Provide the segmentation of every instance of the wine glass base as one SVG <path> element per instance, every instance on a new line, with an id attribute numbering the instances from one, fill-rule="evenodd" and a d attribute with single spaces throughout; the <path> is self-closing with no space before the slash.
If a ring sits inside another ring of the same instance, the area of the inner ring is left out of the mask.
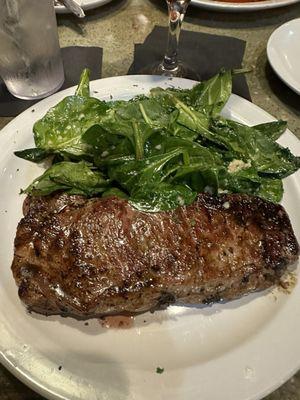
<path id="1" fill-rule="evenodd" d="M 194 70 L 189 67 L 185 63 L 179 62 L 177 67 L 173 69 L 169 69 L 165 68 L 162 62 L 157 62 L 152 64 L 145 67 L 138 71 L 139 74 L 152 75 L 159 75 L 171 77 L 179 77 L 199 81 L 199 76 Z"/>

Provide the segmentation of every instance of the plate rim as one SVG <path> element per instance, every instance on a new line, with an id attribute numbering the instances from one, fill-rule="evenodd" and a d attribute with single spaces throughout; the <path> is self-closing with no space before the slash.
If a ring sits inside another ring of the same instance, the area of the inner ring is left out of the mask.
<path id="1" fill-rule="evenodd" d="M 282 7 L 298 3 L 300 0 L 264 0 L 252 2 L 240 3 L 229 2 L 225 2 L 214 0 L 191 0 L 191 4 L 198 7 L 202 7 L 207 9 L 216 11 L 241 12 L 249 12 L 259 10 L 265 10 L 269 9 Z"/>
<path id="2" fill-rule="evenodd" d="M 65 399 L 65 397 L 55 393 L 39 383 L 34 381 L 15 366 L 0 352 L 0 362 L 14 375 L 20 380 L 32 389 L 49 399 Z M 73 87 L 66 89 L 38 102 L 38 103 L 21 113 L 9 123 L 1 130 L 2 135 L 0 135 L 0 146 L 7 136 L 6 131 L 9 131 L 14 124 L 16 120 L 21 120 L 26 114 L 30 115 L 32 108 L 36 107 L 42 103 L 46 103 L 50 97 L 56 98 L 57 101 L 64 97 L 66 93 L 70 92 L 76 88 L 74 85 Z M 257 393 L 254 397 L 249 398 L 249 400 L 261 398 L 261 396 L 266 395 L 277 388 L 293 375 L 300 367 L 300 359 L 299 364 L 287 372 L 286 376 L 282 377 L 282 380 L 275 383 L 270 387 L 264 389 L 261 393 Z M 128 75 L 122 76 L 105 78 L 92 81 L 91 84 L 95 86 L 98 83 L 105 81 L 107 82 L 122 79 L 136 80 L 140 83 L 143 83 L 143 80 L 156 77 L 145 75 Z M 237 95 L 232 94 L 231 98 L 235 101 L 242 101 L 246 106 L 254 108 L 264 115 L 268 120 L 274 120 L 274 117 L 258 106 Z M 291 131 L 287 130 L 287 134 L 300 141 Z M 188 81 L 191 83 L 197 83 L 194 81 Z"/>
<path id="3" fill-rule="evenodd" d="M 267 55 L 268 60 L 273 70 L 280 79 L 292 90 L 297 94 L 300 95 L 300 82 L 298 83 L 293 80 L 289 79 L 289 75 L 287 78 L 285 73 L 280 66 L 274 57 L 272 49 L 274 48 L 274 42 L 276 42 L 276 38 L 286 29 L 291 25 L 292 25 L 298 22 L 300 26 L 300 17 L 291 20 L 281 25 L 273 31 L 268 40 L 266 49 Z M 295 82 L 297 86 L 295 88 Z"/>
<path id="4" fill-rule="evenodd" d="M 83 10 L 89 10 L 95 8 L 100 7 L 114 0 L 91 0 L 88 4 L 84 4 L 84 1 L 86 0 L 82 0 L 83 4 L 81 6 Z M 54 6 L 56 14 L 71 14 L 71 10 L 70 12 L 66 7 L 62 5 L 57 5 L 59 6 Z"/>

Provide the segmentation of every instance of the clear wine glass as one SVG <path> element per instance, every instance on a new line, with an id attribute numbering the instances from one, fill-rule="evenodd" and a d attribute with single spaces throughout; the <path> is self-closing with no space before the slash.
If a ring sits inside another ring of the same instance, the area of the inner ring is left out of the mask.
<path id="1" fill-rule="evenodd" d="M 198 80 L 198 76 L 193 70 L 193 69 L 178 59 L 178 50 L 181 28 L 187 8 L 191 0 L 166 0 L 168 8 L 169 24 L 169 28 L 167 46 L 166 52 L 162 62 L 158 62 L 143 69 L 141 72 L 146 74 L 163 75 L 174 77 L 183 77 Z"/>

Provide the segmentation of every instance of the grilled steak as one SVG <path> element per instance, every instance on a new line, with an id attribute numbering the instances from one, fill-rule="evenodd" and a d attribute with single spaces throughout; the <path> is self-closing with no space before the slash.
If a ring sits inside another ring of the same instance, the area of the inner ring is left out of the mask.
<path id="1" fill-rule="evenodd" d="M 12 267 L 13 274 L 19 288 L 19 296 L 29 309 L 46 315 L 55 314 L 67 315 L 79 318 L 88 318 L 110 314 L 137 313 L 158 309 L 172 303 L 191 304 L 233 299 L 253 291 L 264 289 L 278 283 L 287 266 L 297 260 L 299 247 L 287 215 L 282 207 L 255 197 L 234 194 L 215 197 L 201 193 L 193 204 L 170 212 L 148 213 L 137 211 L 125 200 L 116 198 L 92 199 L 62 194 L 49 197 L 28 198 L 24 206 L 25 217 L 19 223 L 15 240 L 15 252 Z"/>

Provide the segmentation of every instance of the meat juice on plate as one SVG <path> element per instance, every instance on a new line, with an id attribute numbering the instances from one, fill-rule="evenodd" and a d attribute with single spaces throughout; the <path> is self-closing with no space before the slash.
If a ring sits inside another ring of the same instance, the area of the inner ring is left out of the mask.
<path id="1" fill-rule="evenodd" d="M 17 97 L 26 99 L 37 98 L 41 98 L 54 92 L 62 85 L 64 78 L 63 68 L 58 40 L 57 29 L 54 8 L 51 0 L 0 0 L 0 74 L 10 92 Z"/>
<path id="2" fill-rule="evenodd" d="M 134 316 L 120 315 L 113 315 L 111 316 L 107 316 L 99 319 L 100 324 L 105 328 L 111 328 L 128 329 L 134 326 Z"/>

